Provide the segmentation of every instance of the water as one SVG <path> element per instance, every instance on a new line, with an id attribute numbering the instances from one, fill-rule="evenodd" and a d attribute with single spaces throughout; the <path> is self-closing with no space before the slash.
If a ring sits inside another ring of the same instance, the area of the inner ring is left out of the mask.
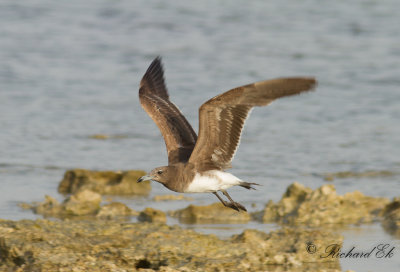
<path id="1" fill-rule="evenodd" d="M 199 2 L 175 1 L 78 1 L 58 2 L 42 0 L 0 1 L 0 219 L 38 218 L 30 212 L 22 210 L 16 205 L 21 202 L 43 201 L 45 193 L 62 199 L 55 191 L 65 170 L 78 167 L 92 169 L 150 169 L 167 163 L 164 143 L 156 126 L 140 107 L 137 95 L 140 79 L 153 58 L 158 55 L 163 56 L 167 83 L 171 98 L 181 109 L 197 131 L 198 107 L 206 100 L 228 89 L 255 81 L 284 76 L 314 76 L 320 81 L 316 92 L 277 101 L 268 107 L 255 109 L 248 120 L 231 172 L 245 180 L 262 184 L 258 191 L 232 190 L 232 197 L 253 210 L 260 210 L 269 199 L 278 201 L 288 185 L 296 180 L 314 189 L 326 183 L 321 176 L 326 172 L 384 170 L 395 173 L 389 177 L 336 179 L 334 183 L 340 194 L 357 190 L 371 196 L 392 198 L 400 193 L 400 112 L 398 91 L 400 68 L 400 18 L 396 1 L 335 1 L 323 4 L 318 1 L 205 1 Z M 152 203 L 151 196 L 170 193 L 156 183 L 149 198 L 122 199 L 136 211 L 148 206 L 169 210 L 186 206 L 190 202 Z M 361 227 L 361 237 L 349 235 L 346 241 L 357 243 L 367 237 L 400 241 L 385 234 L 380 227 Z M 342 268 L 363 271 L 373 268 L 367 262 L 357 262 L 355 267 L 342 260 Z M 195 195 L 192 204 L 208 204 L 217 200 L 211 194 Z M 378 267 L 390 271 L 400 263 L 397 255 L 397 262 L 381 262 Z M 91 139 L 93 133 L 120 136 L 104 140 Z M 213 232 L 214 228 L 198 228 L 205 232 Z M 234 228 L 237 232 L 251 225 Z M 270 229 L 261 224 L 258 228 Z"/>

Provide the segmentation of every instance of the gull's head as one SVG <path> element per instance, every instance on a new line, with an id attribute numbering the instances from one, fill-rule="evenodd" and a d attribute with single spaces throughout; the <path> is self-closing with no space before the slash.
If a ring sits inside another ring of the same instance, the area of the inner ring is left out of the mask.
<path id="1" fill-rule="evenodd" d="M 161 166 L 163 167 L 158 167 L 152 170 L 151 170 L 149 174 L 141 177 L 137 180 L 138 183 L 147 180 L 149 180 L 158 182 L 162 184 L 166 184 L 168 182 L 171 172 L 170 167 L 166 166 Z"/>

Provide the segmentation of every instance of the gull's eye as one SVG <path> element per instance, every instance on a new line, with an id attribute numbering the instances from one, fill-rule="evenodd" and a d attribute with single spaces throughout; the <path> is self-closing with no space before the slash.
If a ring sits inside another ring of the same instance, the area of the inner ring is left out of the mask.
<path id="1" fill-rule="evenodd" d="M 158 174 L 160 175 L 164 172 L 162 170 L 158 170 L 157 173 Z"/>

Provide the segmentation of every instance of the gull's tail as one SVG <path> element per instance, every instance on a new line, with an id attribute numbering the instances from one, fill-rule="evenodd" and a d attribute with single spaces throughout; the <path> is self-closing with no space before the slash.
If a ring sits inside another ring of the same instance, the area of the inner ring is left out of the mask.
<path id="1" fill-rule="evenodd" d="M 239 185 L 240 186 L 250 190 L 251 189 L 256 190 L 256 188 L 252 187 L 254 185 L 261 186 L 260 184 L 247 182 L 241 181 Z"/>

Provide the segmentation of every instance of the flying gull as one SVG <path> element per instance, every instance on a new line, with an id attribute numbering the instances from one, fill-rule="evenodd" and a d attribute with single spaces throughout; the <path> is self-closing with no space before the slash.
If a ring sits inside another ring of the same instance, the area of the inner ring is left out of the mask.
<path id="1" fill-rule="evenodd" d="M 253 185 L 259 184 L 244 181 L 224 170 L 231 167 L 231 162 L 237 149 L 244 123 L 253 107 L 258 106 L 266 106 L 279 97 L 294 95 L 311 90 L 317 84 L 314 78 L 303 77 L 281 78 L 257 82 L 232 89 L 205 102 L 199 109 L 199 133 L 198 137 L 189 123 L 177 107 L 169 99 L 169 95 L 164 80 L 161 58 L 157 57 L 148 68 L 140 83 L 139 96 L 141 105 L 159 128 L 164 138 L 168 154 L 168 166 L 156 167 L 149 174 L 138 179 L 138 182 L 149 180 L 157 181 L 172 191 L 183 193 L 213 193 L 225 206 L 233 209 L 246 211 L 245 207 L 232 199 L 226 190 L 233 186 L 240 186 L 249 189 L 254 189 Z M 223 200 L 217 191 L 223 193 L 229 201 Z"/>

